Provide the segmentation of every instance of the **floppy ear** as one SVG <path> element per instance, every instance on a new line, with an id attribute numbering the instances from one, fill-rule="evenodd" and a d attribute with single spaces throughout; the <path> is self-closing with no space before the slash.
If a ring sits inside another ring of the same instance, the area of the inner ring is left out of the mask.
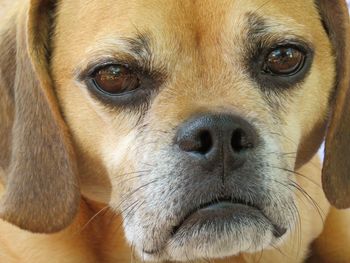
<path id="1" fill-rule="evenodd" d="M 11 160 L 5 176 L 6 189 L 0 205 L 0 217 L 5 220 L 29 231 L 43 233 L 49 233 L 61 230 L 71 223 L 77 212 L 80 200 L 77 176 L 77 169 L 73 151 L 68 136 L 68 132 L 59 110 L 52 86 L 49 71 L 49 43 L 52 14 L 54 7 L 54 1 L 44 0 L 31 0 L 22 2 L 16 24 L 16 52 L 15 58 L 11 58 L 16 65 L 15 73 L 9 69 L 1 69 L 6 74 L 15 75 L 12 88 L 14 96 L 15 116 L 12 131 Z"/>
<path id="2" fill-rule="evenodd" d="M 338 0 L 334 1 L 326 0 L 318 0 L 319 9 L 325 27 L 333 46 L 333 51 L 336 58 L 336 84 L 334 96 L 332 99 L 332 110 L 326 138 L 325 159 L 322 178 L 323 187 L 326 195 L 331 204 L 338 208 L 346 208 L 350 207 L 350 31 L 349 16 L 345 0 Z"/>

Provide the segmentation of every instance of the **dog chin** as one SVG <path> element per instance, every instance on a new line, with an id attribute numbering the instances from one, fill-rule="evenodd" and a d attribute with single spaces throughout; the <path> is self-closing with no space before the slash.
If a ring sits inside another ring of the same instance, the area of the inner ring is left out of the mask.
<path id="1" fill-rule="evenodd" d="M 251 253 L 260 251 L 267 248 L 272 244 L 276 244 L 279 240 L 285 234 L 285 230 L 276 230 L 276 227 L 260 211 L 253 208 L 248 208 L 242 205 L 232 205 L 232 207 L 224 207 L 231 205 L 221 204 L 218 206 L 205 208 L 193 214 L 178 226 L 162 251 L 157 253 L 151 253 L 143 252 L 141 258 L 146 261 L 153 261 L 157 262 L 166 260 L 177 261 L 187 261 L 192 260 L 222 258 L 237 255 L 243 252 Z M 237 213 L 220 213 L 220 209 L 224 210 L 231 209 Z M 283 231 L 283 233 L 276 233 L 276 231 Z"/>

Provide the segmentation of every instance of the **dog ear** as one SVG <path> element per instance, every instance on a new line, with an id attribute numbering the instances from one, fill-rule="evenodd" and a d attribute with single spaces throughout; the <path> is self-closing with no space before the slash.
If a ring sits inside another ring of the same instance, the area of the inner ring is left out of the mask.
<path id="1" fill-rule="evenodd" d="M 329 122 L 326 139 L 325 156 L 322 179 L 323 187 L 326 195 L 331 204 L 340 209 L 350 207 L 350 28 L 348 11 L 345 0 L 330 1 L 328 0 L 318 0 L 319 8 L 324 26 L 331 41 L 336 59 L 336 84 L 334 96 L 332 99 L 332 110 Z"/>
<path id="2" fill-rule="evenodd" d="M 77 175 L 77 169 L 72 146 L 69 140 L 68 131 L 60 113 L 53 89 L 49 71 L 49 41 L 55 1 L 43 0 L 30 0 L 23 3 L 16 22 L 16 54 L 12 63 L 16 63 L 16 67 L 13 87 L 15 114 L 12 130 L 11 160 L 5 176 L 6 190 L 1 200 L 0 211 L 1 218 L 26 230 L 39 233 L 51 233 L 61 230 L 70 224 L 76 215 L 79 206 L 80 198 Z M 15 73 L 2 69 L 7 75 Z"/>

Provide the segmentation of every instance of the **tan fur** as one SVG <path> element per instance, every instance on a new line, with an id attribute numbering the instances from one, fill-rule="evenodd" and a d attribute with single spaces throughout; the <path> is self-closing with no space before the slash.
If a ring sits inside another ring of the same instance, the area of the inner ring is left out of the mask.
<path id="1" fill-rule="evenodd" d="M 330 36 L 334 46 L 334 53 L 338 58 L 336 67 L 337 71 L 337 79 L 334 104 L 334 108 L 332 113 L 332 117 L 327 134 L 326 145 L 326 152 L 325 163 L 323 169 L 323 184 L 326 195 L 331 202 L 338 208 L 345 208 L 350 206 L 350 194 L 348 185 L 350 181 L 349 172 L 349 160 L 347 152 L 350 141 L 350 117 L 349 113 L 350 109 L 350 64 L 342 61 L 350 61 L 350 53 L 349 49 L 350 37 L 349 23 L 348 19 L 343 19 L 345 13 L 346 18 L 348 13 L 345 5 L 334 6 L 327 1 L 321 1 L 321 12 L 323 12 L 324 19 L 330 31 Z M 335 187 L 338 191 L 334 191 Z"/>
<path id="2" fill-rule="evenodd" d="M 10 100 L 5 96 L 6 101 L 15 101 L 15 106 L 4 110 L 10 113 L 5 120 L 5 127 L 10 128 L 4 134 L 6 143 L 13 141 L 10 149 L 5 149 L 5 153 L 12 155 L 5 156 L 5 161 L 12 160 L 4 168 L 7 174 L 5 180 L 7 190 L 1 200 L 0 214 L 2 218 L 24 228 L 37 232 L 52 232 L 57 231 L 68 225 L 75 216 L 80 197 L 79 193 L 75 158 L 70 144 L 67 139 L 68 135 L 63 121 L 57 108 L 51 85 L 51 80 L 47 71 L 49 63 L 45 60 L 49 26 L 49 17 L 44 13 L 38 12 L 34 1 L 31 6 L 19 5 L 16 20 L 17 24 L 8 25 L 3 35 L 5 41 L 14 37 L 8 33 L 16 33 L 15 46 L 9 47 L 9 54 L 0 60 L 6 63 L 16 61 L 18 66 L 13 73 L 12 79 L 6 80 L 8 72 L 2 72 L 4 79 L 2 90 L 13 96 Z M 26 32 L 27 25 L 38 34 L 32 35 Z M 6 58 L 14 53 L 15 57 Z M 13 88 L 9 89 L 11 82 L 13 83 Z M 33 105 L 43 110 L 38 111 Z M 30 20 L 26 19 L 28 12 Z M 12 134 L 8 135 L 10 129 Z"/>
<path id="3" fill-rule="evenodd" d="M 153 101 L 146 118 L 151 130 L 170 130 L 195 114 L 209 111 L 222 112 L 238 112 L 242 115 L 263 120 L 271 130 L 277 127 L 280 134 L 286 135 L 282 145 L 284 153 L 294 153 L 286 162 L 291 167 L 295 167 L 295 180 L 308 195 L 295 191 L 295 200 L 300 222 L 281 244 L 258 253 L 243 253 L 230 258 L 210 261 L 217 263 L 272 262 L 300 263 L 304 261 L 341 263 L 350 261 L 348 246 L 350 242 L 350 212 L 332 208 L 323 191 L 322 185 L 333 204 L 343 208 L 349 205 L 348 163 L 349 101 L 349 56 L 343 41 L 349 38 L 349 23 L 345 15 L 345 2 L 340 1 L 335 10 L 325 9 L 326 1 L 318 0 L 320 11 L 312 1 L 221 0 L 183 1 L 130 0 L 66 1 L 31 0 L 15 2 L 0 0 L 0 110 L 0 252 L 0 262 L 19 263 L 45 262 L 88 263 L 143 262 L 134 254 L 133 245 L 126 242 L 121 211 L 119 205 L 127 188 L 137 185 L 132 175 L 140 158 L 133 147 L 138 135 L 134 129 L 140 118 L 136 113 L 108 107 L 90 96 L 75 74 L 108 51 L 112 55 L 124 49 L 119 37 L 131 37 L 140 32 L 151 32 L 155 46 L 152 50 L 156 65 L 172 70 L 173 78 L 167 80 L 166 87 Z M 293 91 L 293 99 L 286 102 L 283 110 L 276 109 L 276 116 L 284 121 L 276 125 L 260 92 L 249 82 L 245 71 L 238 69 L 223 71 L 240 64 L 239 57 L 245 44 L 247 32 L 244 16 L 250 10 L 257 10 L 258 14 L 271 17 L 275 24 L 270 30 L 287 32 L 291 28 L 314 46 L 316 53 L 310 75 L 302 85 Z M 324 136 L 328 124 L 327 157 L 322 181 L 322 167 L 316 152 Z M 156 135 L 159 148 L 171 141 L 171 137 Z M 343 30 L 336 31 L 336 22 L 329 20 L 336 11 Z M 328 37 L 319 20 L 319 11 L 332 34 Z M 333 95 L 336 100 L 335 108 L 329 105 Z M 6 16 L 1 16 L 1 7 L 5 10 Z M 129 179 L 122 187 L 122 179 Z M 334 83 L 338 84 L 334 94 Z M 329 118 L 332 109 L 333 119 Z"/>

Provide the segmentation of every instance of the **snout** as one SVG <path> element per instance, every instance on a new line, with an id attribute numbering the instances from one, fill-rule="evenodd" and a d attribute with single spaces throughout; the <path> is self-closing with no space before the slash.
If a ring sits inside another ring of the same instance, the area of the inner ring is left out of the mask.
<path id="1" fill-rule="evenodd" d="M 175 137 L 175 143 L 183 154 L 192 162 L 194 167 L 199 166 L 204 169 L 211 170 L 215 167 L 220 166 L 224 167 L 223 175 L 229 172 L 237 169 L 243 165 L 249 155 L 254 154 L 255 149 L 259 143 L 259 138 L 256 129 L 247 121 L 241 117 L 234 115 L 208 114 L 192 118 L 181 125 L 180 126 Z"/>
<path id="2" fill-rule="evenodd" d="M 277 179 L 275 167 L 281 167 L 285 165 L 276 154 L 268 154 L 279 151 L 278 145 L 262 131 L 264 125 L 235 114 L 205 113 L 191 117 L 167 131 L 161 133 L 168 138 L 161 143 L 162 138 L 158 136 L 158 143 L 154 132 L 139 138 L 149 138 L 150 142 L 142 141 L 140 145 L 156 145 L 156 147 L 140 148 L 140 155 L 145 159 L 134 161 L 137 170 L 143 171 L 148 169 L 147 174 L 137 177 L 138 182 L 129 187 L 130 199 L 124 203 L 126 210 L 135 203 L 139 204 L 136 210 L 126 214 L 125 226 L 127 239 L 136 246 L 145 259 L 181 260 L 194 259 L 206 255 L 211 258 L 233 255 L 244 251 L 249 252 L 257 248 L 262 249 L 281 241 L 292 225 L 293 198 L 290 191 L 285 187 L 288 183 L 288 177 L 281 173 Z"/>

